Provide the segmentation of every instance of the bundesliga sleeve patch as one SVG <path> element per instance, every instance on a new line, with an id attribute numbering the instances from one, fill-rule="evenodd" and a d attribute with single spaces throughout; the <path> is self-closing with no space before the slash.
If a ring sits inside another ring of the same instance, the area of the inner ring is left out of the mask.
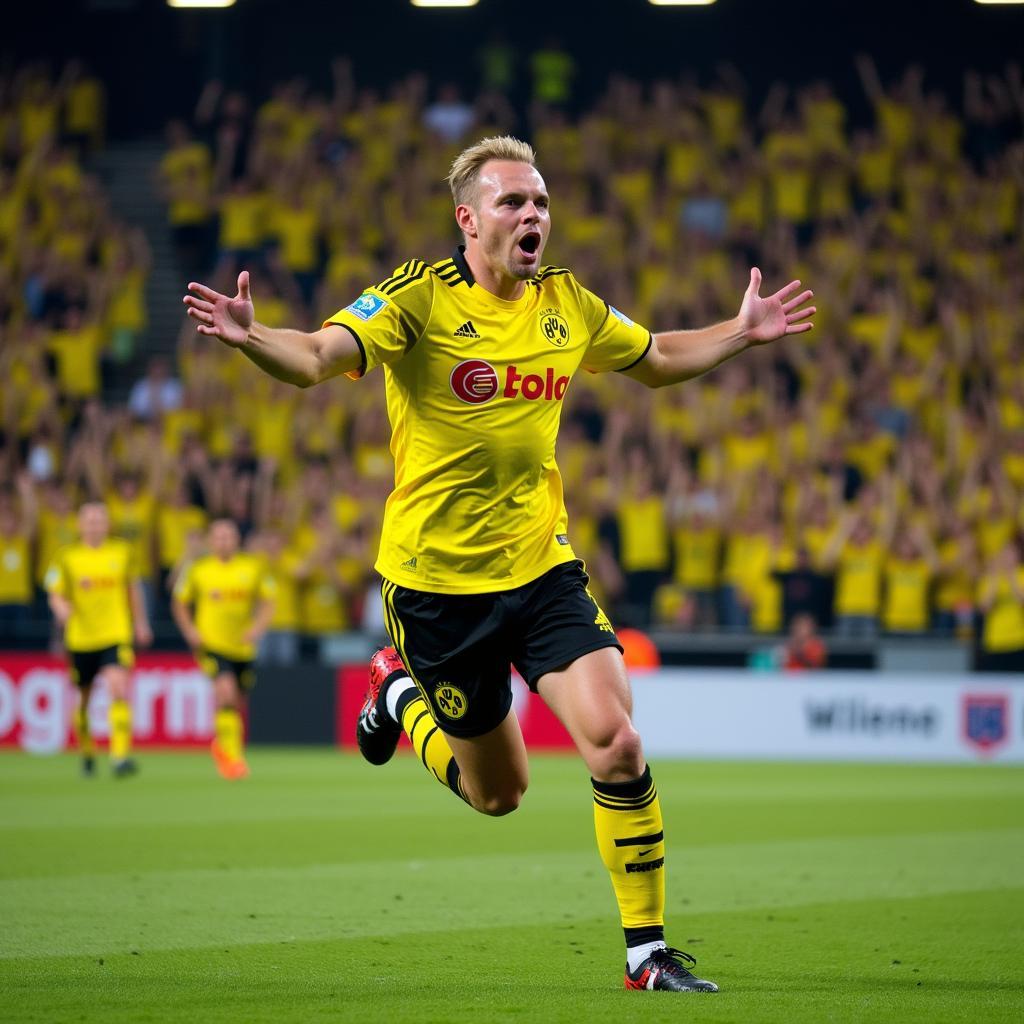
<path id="1" fill-rule="evenodd" d="M 628 327 L 634 327 L 636 323 L 616 308 L 613 306 L 609 305 L 609 311 Z"/>
<path id="2" fill-rule="evenodd" d="M 364 293 L 345 309 L 364 321 L 367 321 L 375 316 L 388 305 L 387 301 L 369 293 Z"/>

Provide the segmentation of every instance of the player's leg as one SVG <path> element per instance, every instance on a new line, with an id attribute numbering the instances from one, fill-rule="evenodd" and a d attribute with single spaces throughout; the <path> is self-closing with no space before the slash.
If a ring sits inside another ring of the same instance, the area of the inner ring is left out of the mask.
<path id="1" fill-rule="evenodd" d="M 245 777 L 249 772 L 244 756 L 244 726 L 242 717 L 243 693 L 236 672 L 221 660 L 213 680 L 215 708 L 215 736 L 211 749 L 218 770 L 224 778 L 235 779 Z"/>
<path id="2" fill-rule="evenodd" d="M 80 670 L 73 661 L 70 670 L 71 679 L 78 691 L 78 703 L 75 709 L 73 721 L 76 738 L 81 760 L 81 772 L 84 777 L 95 777 L 95 745 L 89 725 L 89 703 L 92 691 L 92 677 L 84 681 Z"/>
<path id="3" fill-rule="evenodd" d="M 101 673 L 109 698 L 110 755 L 114 773 L 121 778 L 137 772 L 137 765 L 131 757 L 132 745 L 132 710 L 130 702 L 130 678 L 134 658 L 130 647 L 122 646 L 105 653 Z"/>
<path id="4" fill-rule="evenodd" d="M 568 730 L 592 776 L 596 836 L 600 853 L 608 870 L 619 907 L 627 945 L 627 988 L 659 988 L 683 991 L 718 991 L 714 984 L 695 977 L 680 962 L 693 960 L 686 954 L 667 948 L 664 939 L 665 878 L 665 846 L 662 816 L 656 788 L 644 758 L 640 738 L 631 721 L 632 695 L 622 656 L 615 646 L 592 651 L 556 670 L 547 672 L 536 681 L 537 690 Z"/>
<path id="5" fill-rule="evenodd" d="M 526 753 L 518 720 L 509 706 L 500 722 L 479 735 L 455 737 L 440 728 L 437 721 L 440 713 L 432 709 L 394 648 L 388 647 L 377 652 L 370 663 L 370 685 L 357 728 L 357 738 L 364 757 L 373 764 L 382 764 L 391 759 L 401 731 L 407 735 L 415 753 L 435 779 L 480 812 L 492 815 L 503 815 L 516 809 L 527 787 L 528 774 Z M 462 713 L 467 699 L 463 690 L 453 685 L 438 688 L 434 698 L 450 711 Z"/>

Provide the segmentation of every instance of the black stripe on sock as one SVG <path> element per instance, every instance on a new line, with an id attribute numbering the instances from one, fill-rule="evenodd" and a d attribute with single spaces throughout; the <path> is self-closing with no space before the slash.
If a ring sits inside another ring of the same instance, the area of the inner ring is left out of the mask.
<path id="1" fill-rule="evenodd" d="M 640 846 L 652 846 L 663 841 L 664 837 L 664 832 L 660 831 L 654 834 L 620 839 L 615 839 L 614 843 L 616 847 Z"/>
<path id="2" fill-rule="evenodd" d="M 423 741 L 421 748 L 421 759 L 424 767 L 427 767 L 427 746 L 431 737 L 438 731 L 438 726 L 434 725 L 427 734 Z"/>
<path id="3" fill-rule="evenodd" d="M 597 805 L 612 811 L 630 811 L 644 809 L 654 802 L 657 798 L 657 793 L 653 792 L 647 800 L 623 806 L 624 805 L 611 804 L 603 801 L 595 794 L 594 801 Z"/>
<path id="4" fill-rule="evenodd" d="M 645 766 L 643 774 L 637 779 L 625 782 L 604 782 L 592 779 L 592 784 L 596 794 L 601 794 L 607 797 L 622 799 L 638 798 L 646 795 L 652 784 L 652 779 L 649 767 Z"/>
<path id="5" fill-rule="evenodd" d="M 664 925 L 650 925 L 639 927 L 624 927 L 626 947 L 635 947 L 654 942 L 664 942 Z"/>
<path id="6" fill-rule="evenodd" d="M 468 803 L 468 801 L 461 785 L 461 775 L 459 767 L 454 757 L 451 757 L 446 772 L 446 782 L 449 789 L 456 795 Z"/>
<path id="7" fill-rule="evenodd" d="M 396 717 L 399 724 L 403 722 L 404 713 L 410 703 L 420 696 L 418 689 L 413 685 L 406 688 L 396 701 Z"/>
<path id="8" fill-rule="evenodd" d="M 425 716 L 429 717 L 429 709 L 425 709 L 420 713 L 418 714 L 408 732 L 409 739 L 412 743 L 416 727 Z"/>

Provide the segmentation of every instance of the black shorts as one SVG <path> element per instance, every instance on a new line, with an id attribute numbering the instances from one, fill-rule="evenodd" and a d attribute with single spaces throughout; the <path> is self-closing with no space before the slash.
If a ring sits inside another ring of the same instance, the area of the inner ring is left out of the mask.
<path id="1" fill-rule="evenodd" d="M 385 580 L 382 587 L 385 619 L 389 634 L 442 731 L 467 739 L 491 731 L 506 718 L 512 702 L 510 664 L 516 668 L 535 693 L 538 678 L 595 650 L 612 646 L 622 649 L 608 619 L 589 592 L 583 562 L 575 561 L 556 566 L 535 580 L 516 589 L 495 593 L 460 595 L 428 593 L 409 589 Z"/>
<path id="2" fill-rule="evenodd" d="M 134 665 L 134 653 L 131 645 L 123 644 L 106 647 L 95 651 L 81 652 L 69 651 L 69 672 L 72 683 L 81 688 L 90 686 L 105 667 L 115 664 L 130 670 Z"/>
<path id="3" fill-rule="evenodd" d="M 252 689 L 255 684 L 255 669 L 253 660 L 238 660 L 204 648 L 198 655 L 197 660 L 202 671 L 212 680 L 221 674 L 228 673 L 233 674 L 240 689 L 247 692 Z"/>

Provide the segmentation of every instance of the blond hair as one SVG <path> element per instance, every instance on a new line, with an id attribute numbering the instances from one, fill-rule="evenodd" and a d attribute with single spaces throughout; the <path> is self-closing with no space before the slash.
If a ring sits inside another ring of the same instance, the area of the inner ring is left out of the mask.
<path id="1" fill-rule="evenodd" d="M 483 139 L 458 155 L 453 162 L 447 178 L 456 205 L 473 205 L 476 185 L 482 168 L 490 160 L 504 160 L 525 163 L 535 167 L 536 154 L 529 144 L 510 136 L 496 136 Z"/>

